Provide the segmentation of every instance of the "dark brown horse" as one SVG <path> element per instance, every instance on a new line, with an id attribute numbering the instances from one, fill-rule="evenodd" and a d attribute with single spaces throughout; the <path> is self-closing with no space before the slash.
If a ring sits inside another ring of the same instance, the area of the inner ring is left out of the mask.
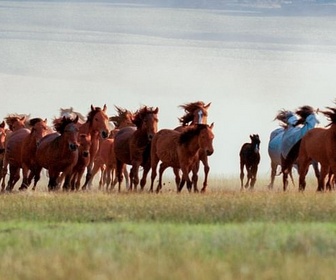
<path id="1" fill-rule="evenodd" d="M 134 185 L 134 189 L 136 189 L 139 183 L 138 170 L 141 165 L 143 168 L 143 175 L 140 184 L 142 190 L 146 183 L 146 178 L 151 166 L 150 165 L 150 147 L 151 141 L 157 131 L 158 117 L 157 115 L 159 110 L 158 108 L 148 108 L 146 105 L 134 113 L 133 123 L 135 124 L 135 127 L 125 127 L 120 129 L 115 136 L 114 148 L 117 164 L 116 172 L 118 180 L 118 188 L 119 192 L 122 180 L 122 174 L 125 164 L 131 165 L 130 176 L 130 189 L 131 191 Z"/>
<path id="2" fill-rule="evenodd" d="M 174 129 L 180 131 L 181 131 L 190 125 L 201 124 L 207 124 L 208 110 L 211 104 L 211 103 L 206 104 L 202 101 L 193 102 L 184 104 L 179 106 L 181 108 L 185 110 L 185 115 L 180 118 L 178 118 L 182 125 Z M 209 172 L 210 168 L 208 161 L 208 157 L 205 151 L 199 150 L 199 161 L 196 162 L 192 172 L 193 173 L 192 178 L 194 189 L 196 191 L 198 191 L 197 183 L 198 181 L 198 174 L 200 162 L 202 162 L 204 169 L 204 177 L 203 186 L 200 192 L 205 192 L 207 187 L 208 177 Z M 179 176 L 178 170 L 174 170 L 175 176 Z M 180 179 L 176 178 L 174 179 L 178 181 Z"/>
<path id="3" fill-rule="evenodd" d="M 214 133 L 212 132 L 213 124 L 210 126 L 206 124 L 196 124 L 198 125 L 189 126 L 181 132 L 175 130 L 165 129 L 160 130 L 153 138 L 151 148 L 151 166 L 152 170 L 150 191 L 153 191 L 153 186 L 157 173 L 156 169 L 160 160 L 161 162 L 159 172 L 159 181 L 156 192 L 160 191 L 162 187 L 162 176 L 164 171 L 167 167 L 171 167 L 175 169 L 182 169 L 183 181 L 180 182 L 178 178 L 176 178 L 177 191 L 179 192 L 183 189 L 184 182 L 187 182 L 187 188 L 190 193 L 192 186 L 192 182 L 189 177 L 189 174 L 197 161 L 199 161 L 199 151 L 203 150 L 207 155 L 211 155 L 214 151 L 213 146 Z"/>
<path id="4" fill-rule="evenodd" d="M 87 121 L 79 127 L 79 134 L 90 134 L 91 139 L 90 154 L 90 161 L 87 167 L 87 172 L 85 182 L 82 189 L 86 189 L 92 175 L 92 169 L 94 162 L 94 160 L 99 148 L 99 139 L 104 139 L 108 137 L 109 133 L 109 128 L 108 117 L 106 113 L 107 107 L 105 104 L 102 110 L 100 107 L 95 107 L 91 105 L 91 110 L 87 116 Z"/>
<path id="5" fill-rule="evenodd" d="M 300 144 L 298 160 L 299 168 L 299 190 L 304 192 L 306 185 L 305 178 L 310 164 L 312 160 L 319 162 L 321 166 L 320 175 L 318 179 L 318 186 L 317 191 L 321 191 L 325 190 L 325 182 L 326 178 L 329 173 L 335 178 L 336 172 L 336 108 L 327 107 L 328 111 L 322 111 L 323 114 L 329 119 L 330 123 L 327 128 L 314 128 L 307 132 L 303 137 Z M 330 177 L 327 183 L 330 184 Z"/>
<path id="6" fill-rule="evenodd" d="M 260 139 L 258 134 L 252 134 L 254 135 L 250 135 L 251 142 L 249 143 L 244 143 L 242 146 L 239 154 L 240 158 L 240 173 L 241 189 L 242 191 L 243 187 L 253 189 L 256 181 L 257 177 L 258 166 L 260 161 L 260 155 L 259 151 L 260 149 Z M 244 167 L 246 168 L 247 174 L 247 181 L 245 185 L 245 187 L 243 183 L 244 179 Z"/>
<path id="7" fill-rule="evenodd" d="M 63 172 L 65 179 L 63 186 L 63 190 L 69 190 L 70 184 L 70 179 L 73 167 L 75 166 L 78 160 L 78 129 L 77 127 L 78 117 L 74 120 L 64 117 L 63 118 L 54 120 L 55 133 L 49 134 L 42 138 L 36 152 L 36 156 L 37 174 L 40 174 L 41 169 L 44 168 L 48 170 L 49 178 L 48 189 L 51 191 L 57 190 L 57 184 L 60 173 Z M 39 180 L 39 176 L 35 179 Z"/>
<path id="8" fill-rule="evenodd" d="M 35 170 L 36 166 L 36 151 L 40 141 L 44 136 L 51 132 L 47 125 L 47 119 L 44 120 L 40 118 L 34 118 L 29 121 L 30 132 L 24 139 L 21 148 L 21 163 L 23 179 L 21 185 L 20 190 L 26 190 L 29 186 L 33 178 L 38 177 Z M 37 181 L 35 180 L 33 190 L 35 190 Z"/>

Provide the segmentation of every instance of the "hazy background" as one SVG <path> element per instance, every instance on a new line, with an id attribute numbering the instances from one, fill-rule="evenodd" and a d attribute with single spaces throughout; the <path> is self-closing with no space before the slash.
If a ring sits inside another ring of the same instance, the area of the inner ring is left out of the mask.
<path id="1" fill-rule="evenodd" d="M 211 174 L 237 177 L 239 165 L 239 151 L 242 144 L 249 141 L 249 134 L 259 133 L 262 142 L 261 161 L 259 175 L 270 176 L 270 162 L 267 152 L 269 133 L 279 125 L 273 119 L 279 109 L 293 109 L 306 104 L 321 108 L 332 106 L 336 95 L 336 19 L 333 5 L 309 5 L 304 3 L 281 5 L 281 1 L 189 1 L 162 1 L 0 1 L 0 119 L 11 113 L 28 113 L 33 117 L 52 118 L 58 115 L 60 107 L 67 108 L 71 106 L 86 116 L 91 104 L 102 107 L 106 102 L 109 116 L 115 115 L 114 104 L 134 111 L 143 105 L 159 107 L 159 128 L 174 128 L 179 124 L 177 118 L 185 113 L 177 107 L 184 103 L 200 100 L 211 103 L 208 120 L 215 123 L 215 153 L 210 157 Z M 326 119 L 321 115 L 322 124 Z"/>

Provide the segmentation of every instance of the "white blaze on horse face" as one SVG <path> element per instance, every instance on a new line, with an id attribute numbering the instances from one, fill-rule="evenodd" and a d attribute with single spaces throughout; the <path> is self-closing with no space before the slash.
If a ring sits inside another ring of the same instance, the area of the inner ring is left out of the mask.
<path id="1" fill-rule="evenodd" d="M 199 110 L 198 113 L 198 124 L 202 124 L 203 113 L 202 110 Z"/>

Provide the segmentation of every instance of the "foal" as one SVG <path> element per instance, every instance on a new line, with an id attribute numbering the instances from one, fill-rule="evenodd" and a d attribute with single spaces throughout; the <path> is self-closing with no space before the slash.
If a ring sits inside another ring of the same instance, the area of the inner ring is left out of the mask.
<path id="1" fill-rule="evenodd" d="M 245 185 L 245 189 L 246 188 L 250 187 L 252 190 L 255 184 L 258 169 L 258 165 L 260 161 L 260 156 L 259 152 L 260 148 L 260 142 L 259 135 L 257 134 L 252 134 L 254 135 L 250 135 L 251 143 L 246 143 L 242 145 L 239 156 L 240 156 L 240 172 L 241 190 L 243 189 L 244 171 L 244 166 L 246 167 L 247 173 L 247 181 Z"/>

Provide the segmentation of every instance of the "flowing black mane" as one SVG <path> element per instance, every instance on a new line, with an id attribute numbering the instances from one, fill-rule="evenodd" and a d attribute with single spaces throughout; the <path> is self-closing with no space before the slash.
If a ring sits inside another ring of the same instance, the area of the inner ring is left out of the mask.
<path id="1" fill-rule="evenodd" d="M 334 124 L 336 124 L 336 108 L 327 107 L 327 109 L 330 111 L 321 111 L 327 118 L 327 119 L 331 122 L 327 125 L 330 126 Z"/>
<path id="2" fill-rule="evenodd" d="M 119 128 L 120 125 L 125 121 L 127 121 L 132 122 L 133 116 L 132 112 L 126 109 L 116 106 L 115 107 L 117 111 L 117 115 L 115 115 L 109 118 L 109 121 L 113 122 L 115 128 Z"/>
<path id="3" fill-rule="evenodd" d="M 53 123 L 55 130 L 61 134 L 63 134 L 65 129 L 68 124 L 73 123 L 77 123 L 78 119 L 78 115 L 75 120 L 66 117 L 54 119 L 53 122 Z"/>
<path id="4" fill-rule="evenodd" d="M 143 122 L 147 115 L 152 114 L 157 114 L 158 110 L 158 108 L 149 107 L 145 106 L 146 107 L 143 107 L 134 113 L 133 118 L 133 122 L 136 126 L 138 129 L 142 127 Z"/>
<path id="5" fill-rule="evenodd" d="M 202 110 L 203 115 L 206 116 L 208 115 L 207 111 L 207 107 L 210 105 L 206 105 L 203 101 L 198 101 L 196 102 L 188 103 L 178 106 L 181 108 L 185 110 L 185 115 L 184 115 L 180 118 L 179 119 L 180 123 L 184 126 L 193 121 L 194 119 L 194 117 L 195 111 Z"/>

